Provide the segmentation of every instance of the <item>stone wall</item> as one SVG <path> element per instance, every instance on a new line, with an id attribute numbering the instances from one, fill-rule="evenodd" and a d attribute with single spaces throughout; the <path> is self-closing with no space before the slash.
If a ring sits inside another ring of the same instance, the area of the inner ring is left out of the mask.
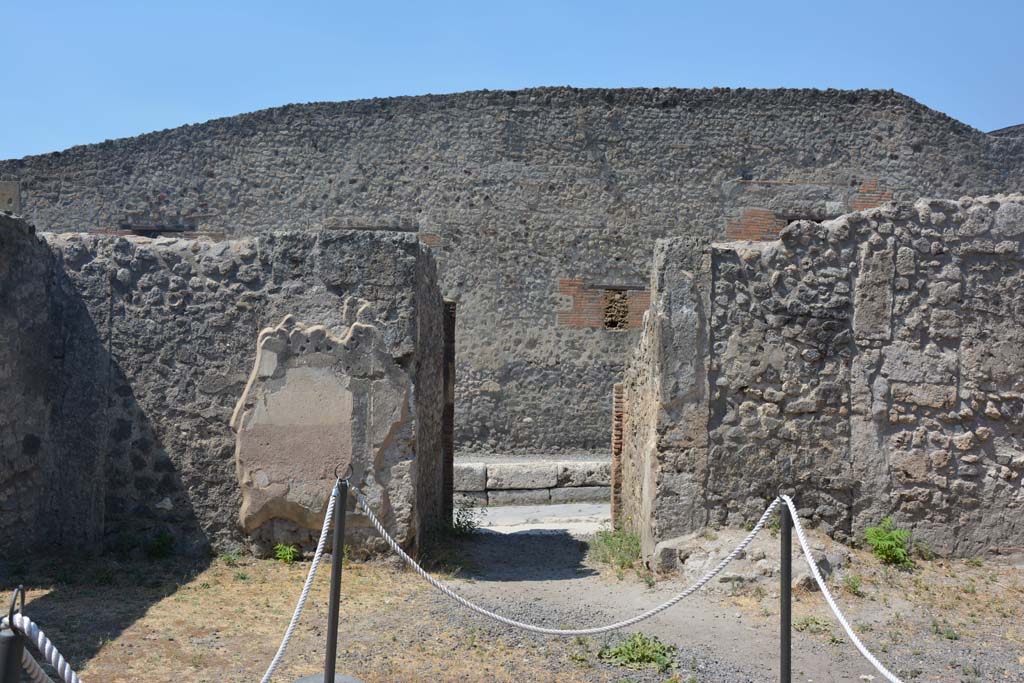
<path id="1" fill-rule="evenodd" d="M 655 239 L 688 235 L 697 247 L 719 238 L 773 238 L 791 219 L 825 219 L 888 200 L 1019 190 L 1024 176 L 1024 138 L 990 137 L 894 92 L 781 90 L 588 90 L 540 89 L 289 106 L 0 164 L 0 181 L 18 181 L 21 209 L 43 229 L 57 231 L 161 225 L 222 233 L 230 237 L 284 227 L 312 230 L 342 226 L 409 227 L 439 253 L 443 294 L 459 303 L 456 440 L 460 454 L 565 454 L 608 450 L 609 390 L 636 338 Z M 606 327 L 606 306 L 616 312 L 625 301 L 625 324 Z"/>
<path id="2" fill-rule="evenodd" d="M 104 317 L 92 320 L 83 302 L 97 293 L 85 290 L 68 298 L 69 283 L 44 241 L 37 236 L 32 225 L 0 213 L 0 426 L 0 540 L 29 547 L 96 547 L 101 543 L 104 496 L 103 457 L 105 397 L 96 389 L 106 381 L 112 367 L 100 341 L 105 334 Z"/>
<path id="3" fill-rule="evenodd" d="M 0 214 L 0 341 L 0 381 L 5 389 L 0 398 L 0 536 L 14 544 L 34 544 L 36 537 L 44 535 L 33 526 L 43 522 L 40 512 L 53 499 L 49 479 L 55 475 L 53 447 L 47 440 L 49 415 L 55 394 L 50 369 L 52 350 L 47 342 L 52 338 L 52 319 L 49 307 L 52 265 L 49 251 L 30 226 Z"/>
<path id="4" fill-rule="evenodd" d="M 209 543 L 222 547 L 244 540 L 239 522 L 240 491 L 235 462 L 235 437 L 228 425 L 253 366 L 258 332 L 290 315 L 300 323 L 321 325 L 331 334 L 342 337 L 356 321 L 375 330 L 385 354 L 416 390 L 403 423 L 411 433 L 399 455 L 408 474 L 407 507 L 382 510 L 409 545 L 415 544 L 427 525 L 439 523 L 440 467 L 438 456 L 442 375 L 441 298 L 435 281 L 433 257 L 407 232 L 341 230 L 325 232 L 278 232 L 229 241 L 104 236 L 76 233 L 44 235 L 49 247 L 37 246 L 52 263 L 51 281 L 41 270 L 30 275 L 52 289 L 50 300 L 56 311 L 48 340 L 40 328 L 4 326 L 7 347 L 46 349 L 49 338 L 61 341 L 51 373 L 71 391 L 48 393 L 50 422 L 39 449 L 82 488 L 99 492 L 102 512 L 81 525 L 90 531 L 66 543 L 91 550 L 106 547 L 135 548 L 162 532 L 174 535 L 179 552 L 202 552 Z M 376 469 L 359 480 L 369 493 L 391 477 Z M 356 541 L 365 525 L 357 517 L 349 526 Z M 76 464 L 80 459 L 100 464 L 95 472 Z M 4 457 L 22 447 L 5 441 Z M 324 453 L 332 468 L 337 454 Z M 14 359 L 27 369 L 35 361 Z M 48 446 L 55 433 L 63 442 Z M 5 384 L 4 405 L 12 400 Z M 400 517 L 416 528 L 404 529 Z"/>
<path id="5" fill-rule="evenodd" d="M 865 528 L 888 514 L 940 554 L 969 555 L 1024 548 L 1024 298 L 1024 195 L 886 205 L 821 223 L 797 221 L 784 228 L 779 241 L 712 244 L 693 273 L 686 271 L 688 245 L 669 240 L 659 245 L 652 278 L 652 305 L 626 375 L 627 406 L 623 461 L 623 507 L 629 525 L 642 533 L 646 555 L 656 553 L 656 545 L 706 525 L 739 525 L 754 520 L 779 490 L 795 495 L 801 516 L 843 540 L 861 539 Z"/>

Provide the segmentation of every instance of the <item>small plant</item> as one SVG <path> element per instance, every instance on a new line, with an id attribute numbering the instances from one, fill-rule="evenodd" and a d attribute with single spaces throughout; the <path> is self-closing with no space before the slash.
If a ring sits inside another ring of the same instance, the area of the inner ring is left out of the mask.
<path id="1" fill-rule="evenodd" d="M 855 596 L 860 597 L 864 596 L 861 577 L 857 574 L 846 574 L 842 580 L 843 586 L 847 592 Z"/>
<path id="2" fill-rule="evenodd" d="M 917 541 L 915 540 L 913 545 L 914 551 L 921 560 L 928 561 L 935 559 L 935 554 L 930 545 L 923 541 Z"/>
<path id="3" fill-rule="evenodd" d="M 237 552 L 226 552 L 220 556 L 221 561 L 228 567 L 234 567 L 238 566 L 240 562 L 240 558 Z"/>
<path id="4" fill-rule="evenodd" d="M 251 578 L 247 573 L 241 571 L 234 573 L 234 578 L 239 581 L 247 581 Z"/>
<path id="5" fill-rule="evenodd" d="M 616 530 L 604 529 L 597 531 L 589 546 L 589 554 L 592 559 L 597 562 L 610 565 L 619 570 L 629 569 L 640 559 L 641 551 L 640 539 L 638 534 L 620 529 Z"/>
<path id="6" fill-rule="evenodd" d="M 793 622 L 793 629 L 799 632 L 805 632 L 817 635 L 831 632 L 831 628 L 829 622 L 812 616 L 808 616 L 797 620 Z"/>
<path id="7" fill-rule="evenodd" d="M 286 564 L 291 564 L 298 560 L 300 556 L 300 552 L 297 546 L 287 544 L 279 543 L 274 546 L 274 553 L 275 559 Z"/>
<path id="8" fill-rule="evenodd" d="M 601 648 L 598 653 L 598 658 L 616 665 L 634 669 L 641 669 L 651 667 L 655 668 L 660 672 L 665 672 L 674 666 L 673 658 L 677 648 L 661 642 L 657 637 L 645 635 L 641 633 L 634 633 L 614 646 L 606 646 Z"/>
<path id="9" fill-rule="evenodd" d="M 942 636 L 949 640 L 959 640 L 959 633 L 951 626 L 945 622 L 941 623 L 933 619 L 931 626 L 932 631 L 934 634 Z"/>
<path id="10" fill-rule="evenodd" d="M 981 567 L 983 563 L 982 559 L 978 557 L 973 557 L 966 561 L 969 566 L 974 567 Z"/>
<path id="11" fill-rule="evenodd" d="M 468 536 L 477 532 L 482 524 L 487 512 L 485 508 L 478 508 L 476 503 L 473 499 L 467 498 L 459 502 L 454 512 L 451 530 L 455 536 Z"/>
<path id="12" fill-rule="evenodd" d="M 149 559 L 163 559 L 169 557 L 173 552 L 175 541 L 174 536 L 165 531 L 161 531 L 147 541 L 144 547 L 144 552 Z"/>
<path id="13" fill-rule="evenodd" d="M 909 554 L 908 545 L 910 534 L 908 530 L 896 528 L 891 517 L 886 517 L 881 522 L 880 526 L 867 528 L 865 534 L 865 540 L 871 548 L 874 555 L 885 564 L 893 565 L 904 568 L 910 568 L 913 564 Z"/>

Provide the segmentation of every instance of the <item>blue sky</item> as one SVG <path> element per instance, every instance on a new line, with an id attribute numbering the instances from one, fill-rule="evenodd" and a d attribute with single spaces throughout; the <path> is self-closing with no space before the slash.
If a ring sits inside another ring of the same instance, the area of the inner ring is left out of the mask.
<path id="1" fill-rule="evenodd" d="M 774 0 L 755 2 L 532 1 L 308 2 L 204 2 L 9 0 L 2 6 L 5 85 L 0 112 L 0 158 L 12 158 L 192 123 L 287 103 L 549 85 L 585 87 L 673 86 L 893 88 L 984 131 L 1024 122 L 1024 3 L 919 1 L 789 2 Z"/>

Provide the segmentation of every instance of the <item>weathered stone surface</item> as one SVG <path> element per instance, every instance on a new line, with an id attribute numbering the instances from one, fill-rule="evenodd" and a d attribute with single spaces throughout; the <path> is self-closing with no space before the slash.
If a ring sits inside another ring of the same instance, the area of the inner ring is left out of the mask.
<path id="1" fill-rule="evenodd" d="M 550 490 L 550 502 L 554 504 L 559 503 L 588 502 L 609 502 L 611 497 L 611 490 L 610 486 L 575 486 L 577 487 L 554 488 Z"/>
<path id="2" fill-rule="evenodd" d="M 414 484 L 407 466 L 415 413 L 412 403 L 412 380 L 391 357 L 377 327 L 356 322 L 341 337 L 335 337 L 323 326 L 302 326 L 289 315 L 277 326 L 260 332 L 253 370 L 230 423 L 236 434 L 236 464 L 242 497 L 240 520 L 244 533 L 260 536 L 260 528 L 273 519 L 287 520 L 315 532 L 321 528 L 336 469 L 340 473 L 351 467 L 353 477 L 372 489 L 379 482 L 387 482 L 387 494 L 378 496 L 386 505 L 376 513 L 390 519 L 414 520 L 415 510 L 394 508 L 395 500 L 414 505 Z M 415 529 L 397 528 L 398 538 L 407 543 L 415 534 Z M 268 545 L 292 540 L 261 534 Z"/>
<path id="3" fill-rule="evenodd" d="M 568 462 L 556 463 L 557 469 L 557 487 L 610 486 L 611 480 L 611 462 L 599 462 L 579 461 L 577 462 Z"/>
<path id="4" fill-rule="evenodd" d="M 486 492 L 482 491 L 456 491 L 454 495 L 453 504 L 456 509 L 463 506 L 484 507 L 488 505 L 488 497 Z"/>
<path id="5" fill-rule="evenodd" d="M 171 534 L 176 552 L 200 554 L 253 541 L 260 552 L 267 552 L 266 537 L 286 538 L 307 546 L 317 534 L 290 519 L 273 517 L 255 537 L 247 537 L 237 519 L 242 500 L 235 463 L 235 437 L 228 424 L 255 361 L 254 335 L 287 315 L 322 324 L 326 335 L 342 339 L 355 324 L 376 328 L 386 353 L 416 386 L 406 427 L 393 436 L 395 460 L 384 461 L 356 481 L 381 510 L 395 511 L 384 520 L 411 547 L 428 526 L 440 523 L 441 431 L 443 392 L 441 300 L 432 256 L 410 233 L 338 230 L 327 233 L 268 233 L 254 239 L 222 241 L 72 234 L 42 235 L 37 273 L 20 272 L 42 298 L 32 309 L 50 320 L 40 328 L 24 323 L 3 333 L 23 348 L 33 348 L 44 367 L 32 375 L 46 382 L 41 414 L 50 416 L 38 433 L 30 420 L 18 418 L 39 441 L 29 438 L 24 445 L 40 464 L 52 461 L 60 494 L 41 496 L 40 518 L 55 522 L 38 540 L 42 547 L 112 548 L 127 553 L 159 534 Z M 377 548 L 380 541 L 358 513 L 349 517 L 349 543 L 358 551 Z M 374 449 L 370 435 L 387 428 L 364 419 L 373 429 L 352 434 L 354 453 Z M 364 261 L 376 265 L 357 282 L 345 279 L 338 268 L 355 268 Z M 0 382 L 0 406 L 11 400 L 10 388 L 32 396 L 31 388 Z M 270 355 L 264 355 L 255 371 L 272 372 Z M 352 391 L 354 416 L 360 412 L 360 391 Z M 6 275 L 0 270 L 0 297 L 8 290 Z M 0 490 L 11 475 L 0 470 Z M 388 423 L 380 410 L 367 413 Z"/>
<path id="6" fill-rule="evenodd" d="M 692 271 L 710 240 L 775 237 L 746 230 L 743 217 L 755 206 L 775 225 L 797 218 L 822 220 L 887 200 L 1017 191 L 1024 185 L 1024 147 L 1019 138 L 989 136 L 892 91 L 713 89 L 600 89 L 540 88 L 287 106 L 140 136 L 0 163 L 0 178 L 19 182 L 22 211 L 46 231 L 114 229 L 133 212 L 153 207 L 166 217 L 194 216 L 199 229 L 235 238 L 281 229 L 316 231 L 341 227 L 418 229 L 439 255 L 444 295 L 459 302 L 456 439 L 458 452 L 544 454 L 607 452 L 608 395 L 639 335 L 639 315 L 623 329 L 606 329 L 600 305 L 579 328 L 557 322 L 574 303 L 558 286 L 561 279 L 579 279 L 603 297 L 603 287 L 646 287 L 655 239 L 688 236 L 692 248 L 678 254 L 678 267 Z M 348 287 L 347 273 L 374 281 L 375 261 L 354 259 L 328 273 L 326 285 Z M 990 229 L 992 245 L 1015 236 L 1002 234 L 999 213 L 966 226 L 971 230 Z M 936 229 L 955 230 L 953 211 L 935 205 Z M 241 263 L 230 273 L 244 286 L 256 276 L 252 263 Z M 914 248 L 921 263 L 931 256 Z"/>
<path id="7" fill-rule="evenodd" d="M 456 462 L 454 466 L 453 474 L 454 490 L 462 492 L 475 491 L 485 491 L 487 488 L 487 465 L 483 463 L 474 463 Z"/>
<path id="8" fill-rule="evenodd" d="M 858 340 L 891 340 L 891 315 L 892 311 L 894 271 L 893 252 L 891 248 L 877 249 L 867 242 L 860 245 L 860 281 L 864 286 L 856 288 L 853 324 L 854 334 Z"/>
<path id="9" fill-rule="evenodd" d="M 558 467 L 554 464 L 539 462 L 529 463 L 508 463 L 488 464 L 487 469 L 487 490 L 533 489 L 554 487 L 557 483 Z"/>
<path id="10" fill-rule="evenodd" d="M 489 490 L 487 494 L 489 506 L 516 505 L 528 505 L 547 504 L 551 502 L 549 489 L 520 489 L 518 490 Z"/>
<path id="11" fill-rule="evenodd" d="M 28 552 L 41 548 L 94 551 L 102 542 L 105 491 L 101 450 L 108 430 L 118 428 L 104 420 L 105 404 L 95 385 L 108 376 L 109 358 L 102 348 L 102 317 L 94 322 L 82 311 L 82 306 L 60 300 L 59 293 L 66 284 L 54 262 L 53 255 L 31 225 L 0 212 L 0 547 Z M 62 400 L 73 402 L 75 410 L 65 411 Z"/>
<path id="12" fill-rule="evenodd" d="M 897 382 L 890 382 L 891 395 L 893 400 L 910 403 L 920 406 L 936 408 L 952 408 L 956 401 L 956 387 L 952 385 L 924 384 L 909 384 Z"/>
<path id="13" fill-rule="evenodd" d="M 625 377 L 627 428 L 622 455 L 624 521 L 640 534 L 646 558 L 664 541 L 712 525 L 740 525 L 755 519 L 780 490 L 794 496 L 805 519 L 841 540 L 861 539 L 864 529 L 889 515 L 940 554 L 969 555 L 1024 545 L 1022 473 L 1015 465 L 1024 447 L 1024 230 L 1014 238 L 1012 248 L 996 249 L 989 237 L 997 227 L 1007 236 L 1016 233 L 1010 222 L 1024 204 L 1022 195 L 897 203 L 819 223 L 797 220 L 784 229 L 778 242 L 714 244 L 697 273 L 680 270 L 683 260 L 660 257 L 686 247 L 670 239 L 656 250 L 651 307 Z M 681 323 L 702 336 L 696 343 L 663 343 Z M 694 322 L 693 305 L 678 302 L 705 302 L 704 326 Z"/>

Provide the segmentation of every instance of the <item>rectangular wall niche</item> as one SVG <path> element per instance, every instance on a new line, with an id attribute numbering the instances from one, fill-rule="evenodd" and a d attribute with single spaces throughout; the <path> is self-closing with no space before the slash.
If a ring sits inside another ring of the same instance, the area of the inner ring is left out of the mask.
<path id="1" fill-rule="evenodd" d="M 581 279 L 560 279 L 557 292 L 564 298 L 566 307 L 557 311 L 557 324 L 567 327 L 615 330 L 627 330 L 639 328 L 650 301 L 649 292 L 642 287 L 628 284 L 585 284 Z"/>
<path id="2" fill-rule="evenodd" d="M 622 289 L 605 288 L 604 293 L 604 328 L 618 330 L 622 330 L 628 328 L 629 312 L 627 294 L 626 290 Z"/>

